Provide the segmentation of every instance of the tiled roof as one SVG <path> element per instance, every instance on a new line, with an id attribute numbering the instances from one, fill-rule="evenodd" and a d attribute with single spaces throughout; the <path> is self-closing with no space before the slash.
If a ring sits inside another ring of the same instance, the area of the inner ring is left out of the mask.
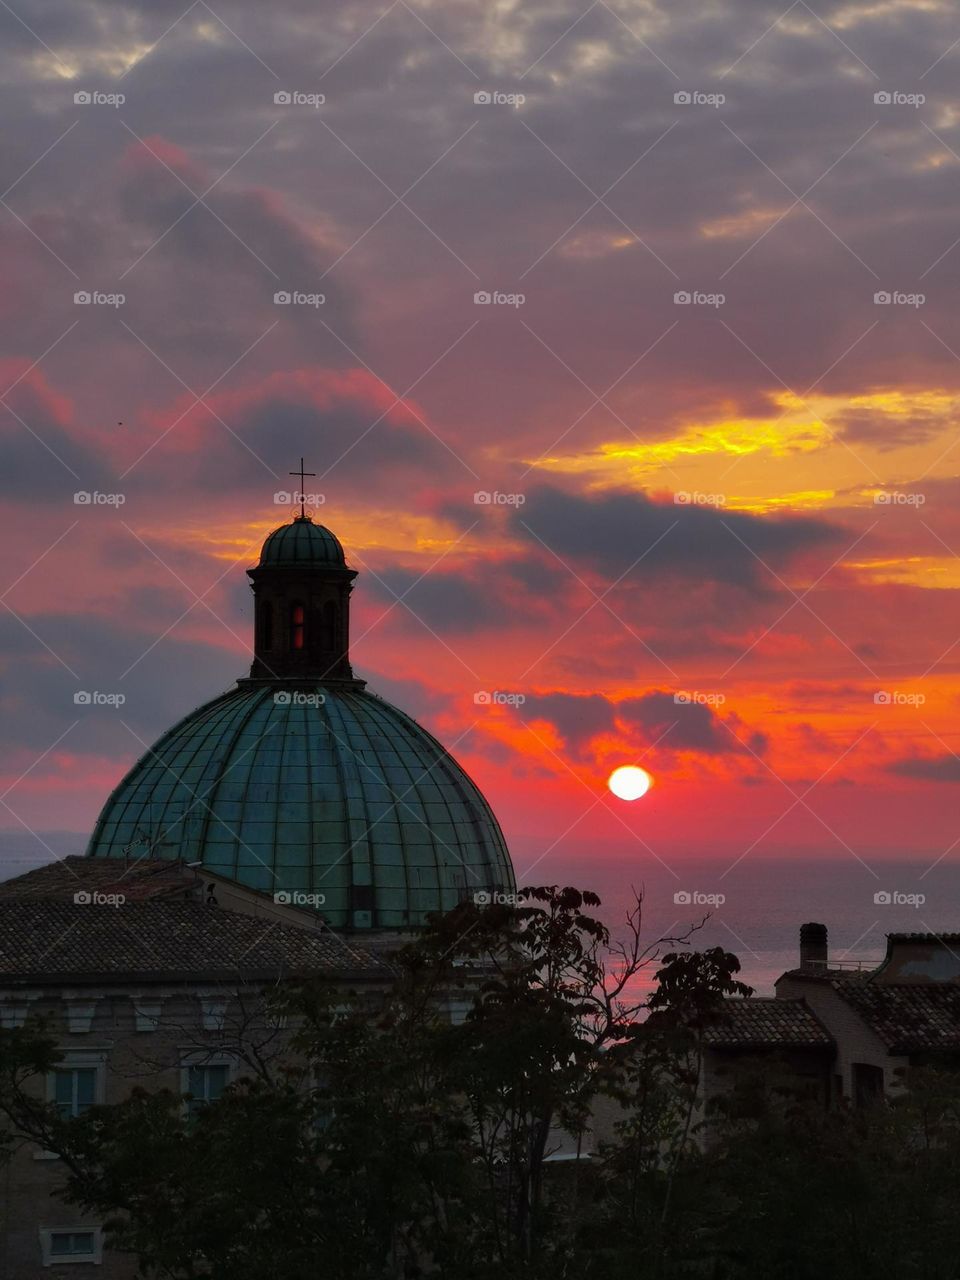
<path id="1" fill-rule="evenodd" d="M 14 979 L 22 982 L 111 980 L 241 978 L 321 975 L 389 978 L 389 968 L 370 952 L 326 930 L 298 927 L 190 901 L 128 901 L 121 906 L 75 903 L 64 899 L 15 896 L 0 900 L 0 981 Z"/>
<path id="2" fill-rule="evenodd" d="M 903 942 L 960 943 L 960 933 L 954 932 L 935 933 L 931 932 L 895 932 L 886 935 L 889 942 Z"/>
<path id="3" fill-rule="evenodd" d="M 960 1049 L 960 986 L 948 983 L 881 984 L 877 981 L 855 984 L 837 984 L 838 993 L 864 1020 L 890 1051 L 903 1052 L 934 1048 Z"/>
<path id="4" fill-rule="evenodd" d="M 831 1046 L 834 1041 L 803 1000 L 751 997 L 743 999 L 729 999 L 723 1004 L 724 1019 L 706 1028 L 704 1037 L 707 1044 L 717 1047 L 782 1047 Z"/>
<path id="5" fill-rule="evenodd" d="M 0 901 L 12 899 L 53 898 L 72 900 L 76 892 L 84 890 L 106 893 L 122 893 L 128 901 L 187 894 L 196 883 L 196 875 L 178 860 L 140 858 L 126 863 L 118 860 L 102 861 L 74 855 L 51 862 L 12 879 L 0 882 Z"/>
<path id="6" fill-rule="evenodd" d="M 862 981 L 868 978 L 877 971 L 877 965 L 872 963 L 865 963 L 863 967 L 835 968 L 830 966 L 819 968 L 798 968 L 786 971 L 779 976 L 782 978 L 797 978 L 818 981 L 843 982 Z"/>

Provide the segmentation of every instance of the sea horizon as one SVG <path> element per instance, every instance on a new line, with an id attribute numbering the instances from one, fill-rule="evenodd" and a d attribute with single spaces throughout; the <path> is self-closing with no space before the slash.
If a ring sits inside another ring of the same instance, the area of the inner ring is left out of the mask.
<path id="1" fill-rule="evenodd" d="M 813 857 L 744 858 L 734 867 L 728 857 L 676 859 L 671 863 L 562 856 L 554 850 L 525 875 L 517 858 L 519 886 L 567 885 L 596 892 L 602 902 L 595 912 L 616 939 L 624 936 L 624 922 L 636 891 L 642 894 L 642 933 L 644 944 L 687 935 L 687 945 L 695 949 L 720 946 L 738 956 L 741 966 L 740 978 L 761 995 L 773 995 L 775 978 L 798 963 L 800 924 L 814 920 L 828 927 L 830 963 L 871 967 L 883 960 L 888 932 L 960 933 L 960 860 L 944 858 L 935 865 L 924 859 L 871 859 L 869 866 L 852 858 Z M 87 837 L 71 832 L 39 833 L 47 847 L 37 852 L 35 840 L 11 831 L 0 834 L 0 881 L 23 874 L 50 861 L 84 851 Z M 660 948 L 662 954 L 672 949 L 669 942 Z"/>

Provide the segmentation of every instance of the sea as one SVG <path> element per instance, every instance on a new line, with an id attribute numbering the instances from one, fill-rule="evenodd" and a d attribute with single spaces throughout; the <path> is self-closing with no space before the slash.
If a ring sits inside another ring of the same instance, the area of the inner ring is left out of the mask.
<path id="1" fill-rule="evenodd" d="M 641 934 L 645 945 L 687 934 L 685 946 L 697 949 L 720 946 L 738 957 L 741 967 L 738 977 L 760 995 L 772 995 L 777 977 L 799 963 L 799 933 L 802 923 L 819 922 L 827 927 L 830 962 L 848 968 L 873 967 L 885 957 L 887 933 L 906 932 L 960 933 L 960 860 L 871 860 L 868 866 L 847 855 L 835 858 L 744 859 L 732 867 L 730 860 L 704 859 L 676 861 L 668 869 L 650 858 L 640 869 L 621 860 L 568 861 L 552 857 L 535 868 L 537 881 L 592 889 L 602 900 L 596 912 L 616 939 L 627 937 L 624 920 L 641 895 Z M 668 941 L 660 945 L 658 954 L 685 949 Z"/>
<path id="2" fill-rule="evenodd" d="M 523 881 L 521 860 L 517 859 L 520 884 L 571 886 L 596 892 L 602 904 L 591 911 L 607 925 L 614 940 L 626 938 L 625 918 L 641 895 L 641 937 L 654 959 L 631 986 L 635 992 L 653 985 L 657 956 L 686 948 L 721 947 L 739 957 L 741 979 L 761 995 L 772 995 L 777 976 L 799 963 L 799 926 L 812 920 L 827 926 L 831 962 L 848 967 L 874 967 L 884 956 L 888 932 L 960 933 L 960 859 L 872 860 L 868 866 L 847 855 L 830 858 L 745 858 L 733 866 L 729 860 L 695 859 L 674 862 L 669 869 L 648 858 L 640 867 L 623 858 L 565 858 L 555 850 Z M 53 858 L 84 851 L 85 837 L 71 832 L 42 833 L 43 845 L 26 833 L 0 832 L 0 880 L 21 874 Z"/>

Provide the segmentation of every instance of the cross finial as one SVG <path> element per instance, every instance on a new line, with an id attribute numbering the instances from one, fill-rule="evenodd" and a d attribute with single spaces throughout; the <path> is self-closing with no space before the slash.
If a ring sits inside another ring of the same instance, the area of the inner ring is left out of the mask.
<path id="1" fill-rule="evenodd" d="M 301 506 L 300 519 L 305 518 L 305 501 L 304 486 L 306 476 L 315 476 L 317 473 L 307 472 L 304 471 L 304 460 L 301 456 L 300 463 L 300 467 L 298 472 L 290 472 L 290 476 L 299 476 L 301 483 L 300 495 L 301 501 Z"/>

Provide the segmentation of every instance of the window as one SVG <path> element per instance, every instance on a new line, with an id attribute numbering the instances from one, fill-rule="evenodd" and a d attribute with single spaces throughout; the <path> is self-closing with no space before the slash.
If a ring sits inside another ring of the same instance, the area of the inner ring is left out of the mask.
<path id="1" fill-rule="evenodd" d="M 41 1249 L 42 1265 L 46 1267 L 68 1263 L 100 1264 L 102 1260 L 102 1233 L 100 1227 L 69 1226 L 61 1228 L 41 1228 L 39 1233 Z"/>
<path id="2" fill-rule="evenodd" d="M 337 647 L 337 637 L 338 627 L 337 606 L 333 601 L 327 601 L 323 607 L 323 648 L 329 652 L 334 651 Z"/>
<path id="3" fill-rule="evenodd" d="M 162 1012 L 162 1005 L 160 1001 L 151 1001 L 135 1000 L 134 1005 L 135 1027 L 137 1032 L 152 1032 L 157 1031 Z"/>
<path id="4" fill-rule="evenodd" d="M 87 1001 L 66 1000 L 67 1030 L 72 1033 L 89 1033 L 92 1029 L 94 1019 L 96 1011 L 96 1003 Z"/>
<path id="5" fill-rule="evenodd" d="M 273 646 L 273 604 L 269 601 L 262 601 L 258 608 L 258 644 L 261 651 L 270 651 Z"/>
<path id="6" fill-rule="evenodd" d="M 853 1085 L 855 1105 L 859 1108 L 872 1105 L 882 1100 L 884 1095 L 884 1075 L 883 1068 L 875 1065 L 857 1062 L 853 1064 Z"/>
<path id="7" fill-rule="evenodd" d="M 95 1240 L 93 1231 L 81 1231 L 79 1232 L 51 1232 L 50 1241 L 50 1252 L 52 1257 L 67 1256 L 83 1256 L 88 1257 L 95 1252 Z"/>
<path id="8" fill-rule="evenodd" d="M 304 650 L 305 644 L 305 611 L 302 603 L 295 603 L 291 606 L 290 617 L 290 640 L 291 648 L 296 651 Z"/>
<path id="9" fill-rule="evenodd" d="M 185 1069 L 185 1092 L 191 1095 L 187 1104 L 188 1114 L 195 1114 L 202 1106 L 219 1099 L 230 1080 L 230 1066 L 226 1063 L 189 1064 Z"/>
<path id="10" fill-rule="evenodd" d="M 104 1104 L 105 1099 L 105 1066 L 107 1059 L 107 1051 L 99 1048 L 95 1050 L 61 1050 L 62 1061 L 46 1075 L 46 1097 L 48 1102 L 54 1105 L 63 1120 L 83 1116 L 92 1106 Z M 54 1153 L 42 1149 L 35 1151 L 34 1158 L 40 1160 L 55 1160 L 59 1158 Z"/>
<path id="11" fill-rule="evenodd" d="M 53 1073 L 53 1099 L 61 1118 L 65 1119 L 77 1117 L 85 1113 L 97 1101 L 97 1068 L 93 1066 L 82 1067 L 57 1067 Z"/>

